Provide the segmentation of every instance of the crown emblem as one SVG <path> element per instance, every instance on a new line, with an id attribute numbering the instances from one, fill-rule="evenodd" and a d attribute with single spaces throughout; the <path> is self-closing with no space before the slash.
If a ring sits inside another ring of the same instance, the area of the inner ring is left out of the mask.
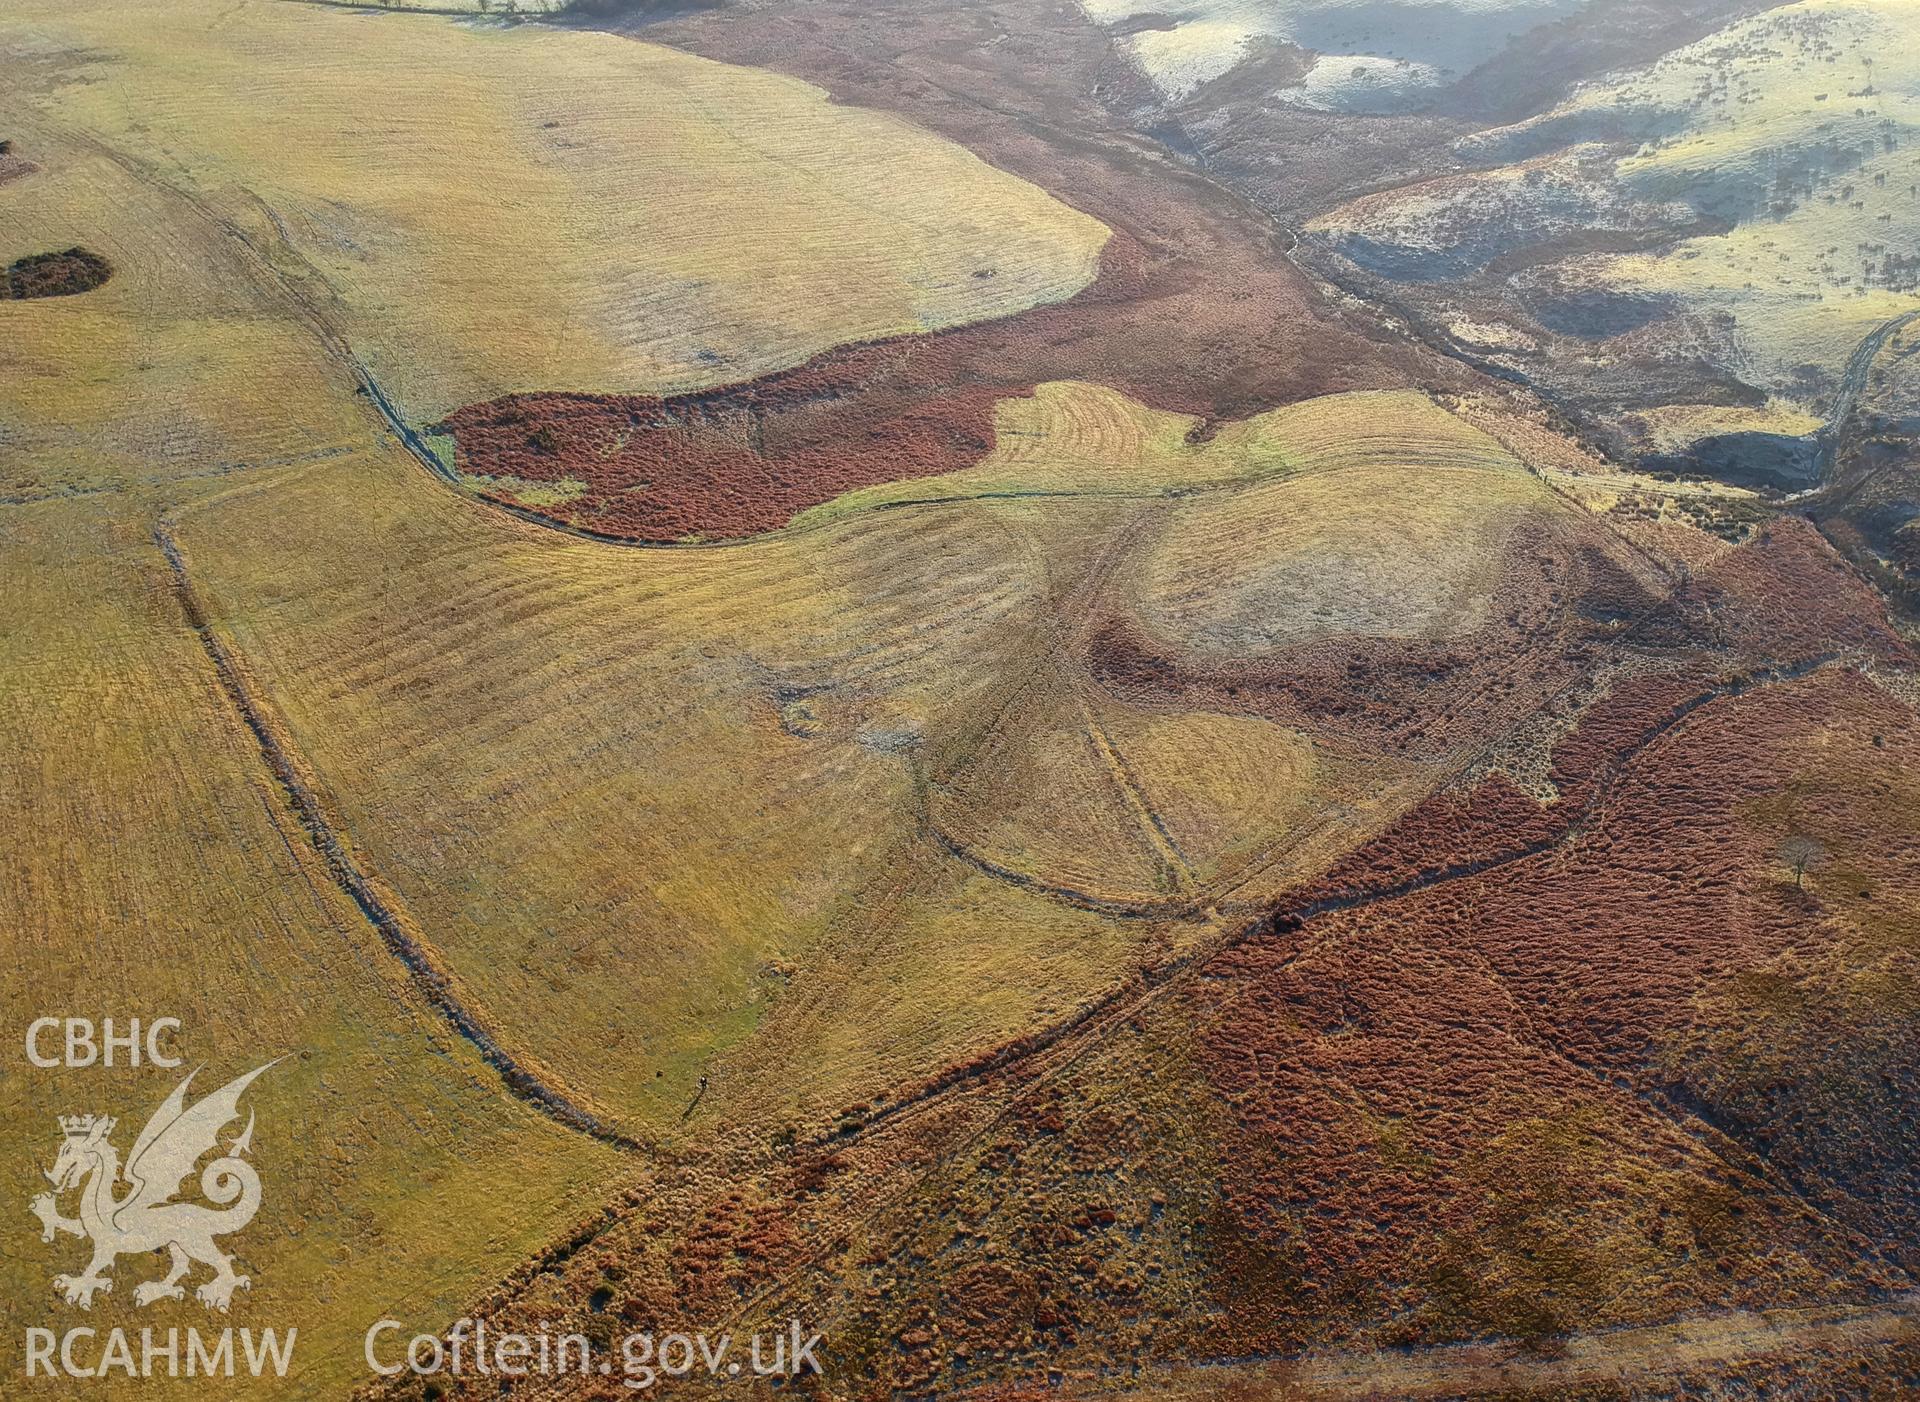
<path id="1" fill-rule="evenodd" d="M 33 1196 L 27 1206 L 40 1223 L 43 1244 L 62 1234 L 91 1239 L 91 1256 L 83 1273 L 54 1275 L 52 1285 L 69 1306 L 85 1309 L 115 1282 L 104 1273 L 119 1256 L 150 1257 L 157 1243 L 170 1246 L 170 1274 L 138 1283 L 131 1300 L 138 1308 L 187 1295 L 180 1281 L 195 1265 L 211 1268 L 213 1276 L 194 1288 L 194 1297 L 213 1310 L 228 1312 L 235 1292 L 250 1287 L 249 1277 L 235 1273 L 233 1256 L 216 1241 L 249 1226 L 261 1204 L 261 1180 L 249 1157 L 254 1125 L 251 1109 L 241 1110 L 242 1094 L 275 1061 L 267 1063 L 190 1102 L 191 1072 L 173 1088 L 135 1137 L 125 1165 L 108 1139 L 118 1121 L 102 1114 L 55 1115 L 62 1137 L 53 1164 L 41 1173 L 53 1189 Z M 175 1200 L 209 1154 L 219 1154 L 198 1171 L 199 1189 L 209 1202 Z M 221 1131 L 245 1113 L 247 1128 L 220 1152 Z M 79 1194 L 81 1215 L 69 1218 L 59 1209 L 62 1196 Z M 0 1395 L 14 1391 L 0 1384 Z"/>

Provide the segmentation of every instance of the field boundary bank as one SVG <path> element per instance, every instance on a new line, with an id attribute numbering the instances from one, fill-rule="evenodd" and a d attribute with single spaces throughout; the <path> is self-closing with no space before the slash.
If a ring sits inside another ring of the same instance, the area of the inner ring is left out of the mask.
<path id="1" fill-rule="evenodd" d="M 978 1061 L 938 1073 L 909 1096 L 882 1106 L 860 1121 L 840 1125 L 804 1143 L 806 1147 L 823 1148 L 837 1145 L 968 1082 L 1013 1065 L 1043 1051 L 1102 1014 L 1128 1015 L 1132 1009 L 1125 996 L 1132 991 L 1145 995 L 1206 966 L 1248 940 L 1277 930 L 1298 929 L 1310 920 L 1404 898 L 1453 881 L 1471 878 L 1569 846 L 1585 835 L 1589 820 L 1604 806 L 1622 769 L 1705 705 L 1768 686 L 1798 680 L 1845 659 L 1826 652 L 1791 664 L 1768 664 L 1704 688 L 1676 704 L 1635 741 L 1609 760 L 1588 796 L 1552 836 L 1539 838 L 1507 850 L 1423 871 L 1381 887 L 1321 898 L 1294 906 L 1276 905 L 1268 915 L 1251 921 L 1182 956 L 1149 969 L 1045 1029 L 1006 1045 Z M 1181 906 L 1184 918 L 1198 918 L 1188 907 Z"/>
<path id="2" fill-rule="evenodd" d="M 255 700 L 231 653 L 216 633 L 192 583 L 184 558 L 165 523 L 154 528 L 153 540 L 167 564 L 173 594 L 214 669 L 220 689 L 250 735 L 289 807 L 337 888 L 349 898 L 386 947 L 402 963 L 413 986 L 453 1032 L 472 1045 L 497 1074 L 508 1092 L 554 1122 L 625 1152 L 646 1152 L 652 1148 L 612 1127 L 517 1061 L 455 995 L 446 972 L 374 884 L 350 851 Z"/>
<path id="3" fill-rule="evenodd" d="M 1000 1073 L 1010 1073 L 1057 1048 L 1064 1054 L 1058 1065 L 1038 1071 L 1015 1089 L 1015 1095 L 1051 1081 L 1098 1046 L 1113 1029 L 1139 1016 L 1150 1004 L 1249 940 L 1267 935 L 1301 933 L 1311 918 L 1365 907 L 1512 865 L 1571 845 L 1585 835 L 1588 820 L 1602 809 L 1621 770 L 1706 705 L 1775 684 L 1799 680 L 1833 664 L 1854 665 L 1830 652 L 1790 663 L 1767 663 L 1723 679 L 1679 701 L 1606 762 L 1581 805 L 1553 837 L 1534 840 L 1512 850 L 1430 870 L 1374 890 L 1327 897 L 1290 908 L 1276 907 L 1269 915 L 1226 932 L 1220 938 L 1153 967 L 1145 969 L 1048 1027 L 1008 1043 L 967 1063 L 946 1068 L 900 1098 L 879 1105 L 872 1112 L 799 1143 L 799 1151 L 836 1152 L 872 1130 L 946 1100 L 954 1093 Z M 736 1324 L 849 1241 L 853 1231 L 905 1197 L 959 1153 L 1001 1123 L 1011 1109 L 1011 1100 L 950 1148 L 939 1153 L 914 1181 L 882 1196 L 842 1229 L 742 1302 L 728 1321 Z M 1296 946 L 1282 967 L 1333 943 L 1329 941 Z"/>

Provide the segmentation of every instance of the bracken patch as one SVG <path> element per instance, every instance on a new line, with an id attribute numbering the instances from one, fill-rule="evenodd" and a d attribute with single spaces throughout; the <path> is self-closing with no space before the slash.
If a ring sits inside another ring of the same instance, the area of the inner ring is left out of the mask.
<path id="1" fill-rule="evenodd" d="M 436 426 L 456 443 L 455 463 L 489 498 L 577 527 L 632 540 L 730 539 L 779 528 L 801 512 L 856 488 L 955 472 L 984 458 L 994 447 L 994 406 L 1000 399 L 1028 393 L 1040 381 L 1071 377 L 1101 345 L 1116 338 L 1115 321 L 1168 277 L 1140 242 L 1118 232 L 1103 252 L 1099 279 L 1068 303 L 1040 308 L 984 325 L 835 348 L 794 368 L 719 388 L 672 396 L 565 393 L 519 394 L 460 409 Z M 1208 414 L 1215 402 L 1198 375 L 1141 374 L 1138 382 L 1123 371 L 1102 378 L 1159 407 Z M 541 502 L 488 483 L 506 479 L 537 483 L 585 481 L 588 490 L 561 503 Z"/>
<path id="2" fill-rule="evenodd" d="M 8 297 L 17 300 L 76 295 L 90 291 L 104 284 L 111 277 L 112 267 L 104 257 L 82 248 L 74 247 L 63 251 L 34 254 L 17 260 L 5 270 Z"/>

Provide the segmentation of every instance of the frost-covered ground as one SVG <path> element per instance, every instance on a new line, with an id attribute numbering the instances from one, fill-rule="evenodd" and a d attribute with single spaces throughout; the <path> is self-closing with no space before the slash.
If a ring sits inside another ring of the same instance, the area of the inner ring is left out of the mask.
<path id="1" fill-rule="evenodd" d="M 1109 27 L 1143 26 L 1123 41 L 1162 95 L 1178 101 L 1257 53 L 1259 41 L 1293 44 L 1315 56 L 1312 68 L 1301 83 L 1276 89 L 1275 100 L 1318 110 L 1359 113 L 1415 111 L 1437 90 L 1457 80 L 1525 31 L 1582 9 L 1590 0 L 1200 0 L 1174 12 L 1155 0 L 1080 0 L 1089 17 Z"/>
<path id="2" fill-rule="evenodd" d="M 1596 368 L 1645 350 L 1641 325 L 1667 314 L 1672 337 L 1718 327 L 1702 354 L 1722 371 L 1766 394 L 1775 411 L 1826 413 L 1848 360 L 1870 332 L 1920 305 L 1920 260 L 1913 253 L 1920 203 L 1920 6 L 1898 0 L 1807 0 L 1735 22 L 1646 65 L 1591 82 L 1536 118 L 1462 139 L 1454 150 L 1465 170 L 1357 200 L 1310 223 L 1309 234 L 1365 272 L 1405 284 L 1473 284 L 1480 318 L 1501 302 L 1520 322 L 1589 342 Z M 1653 315 L 1626 319 L 1627 304 Z"/>

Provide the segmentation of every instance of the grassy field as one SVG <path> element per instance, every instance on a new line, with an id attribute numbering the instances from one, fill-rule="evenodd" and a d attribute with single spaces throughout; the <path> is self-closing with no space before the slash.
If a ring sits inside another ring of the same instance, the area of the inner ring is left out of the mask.
<path id="1" fill-rule="evenodd" d="M 391 431 L 514 390 L 669 392 L 756 376 L 845 341 L 978 322 L 1071 296 L 1095 275 L 1104 227 L 953 145 L 800 83 L 594 32 L 283 4 L 25 5 L 0 18 L 0 48 L 25 76 L 0 96 L 0 133 L 37 166 L 0 190 L 0 257 L 84 245 L 115 269 L 93 292 L 0 306 L 0 667 L 25 702 L 0 714 L 0 822 L 14 835 L 0 908 L 22 951 L 0 1032 L 47 1011 L 182 1016 L 189 1055 L 223 1076 L 286 1052 L 257 1091 L 266 1207 L 243 1248 L 245 1322 L 300 1327 L 303 1386 L 326 1396 L 360 1373 L 359 1334 L 383 1313 L 431 1330 L 520 1270 L 507 1294 L 614 1322 L 592 1272 L 626 1263 L 640 1304 L 727 1311 L 818 1223 L 832 1280 L 817 1292 L 886 1366 L 921 1321 L 1026 1253 L 1059 1283 L 1090 1280 L 1080 1360 L 1290 1349 L 1320 1328 L 1323 1281 L 1355 1346 L 1383 1343 L 1403 1303 L 1432 1334 L 1531 1327 L 1514 1300 L 1603 1230 L 1632 1270 L 1579 1271 L 1562 1308 L 1713 1302 L 1715 1254 L 1629 1241 L 1658 1203 L 1705 1201 L 1743 1282 L 1765 1280 L 1765 1233 L 1792 1214 L 1773 1194 L 1743 1227 L 1722 1222 L 1706 1150 L 1537 1032 L 1502 978 L 1551 977 L 1589 951 L 1578 918 L 1623 879 L 1601 848 L 1557 908 L 1559 944 L 1531 948 L 1524 902 L 1482 929 L 1504 887 L 1420 894 L 1415 914 L 1339 911 L 1311 950 L 1262 920 L 1443 787 L 1470 774 L 1544 888 L 1562 855 L 1538 839 L 1561 741 L 1615 686 L 1756 660 L 1686 628 L 1635 640 L 1688 561 L 1735 557 L 1714 598 L 1729 637 L 1768 603 L 1863 609 L 1812 565 L 1770 594 L 1769 561 L 1672 522 L 1635 534 L 1551 485 L 1584 459 L 1545 428 L 1406 390 L 1327 394 L 1243 418 L 1203 422 L 1081 379 L 1052 379 L 994 404 L 994 448 L 962 471 L 862 487 L 757 538 L 629 549 L 511 515 L 432 473 Z M 151 1071 L 5 1078 L 16 1182 L 51 1160 L 55 1115 L 93 1108 L 135 1120 L 172 1082 Z M 1701 748 L 1682 796 L 1744 864 L 1753 854 L 1719 787 L 1763 725 Z M 1716 986 L 1692 1033 L 1724 1078 L 1776 1020 Z M 0 1282 L 41 1323 L 73 1248 L 18 1241 Z M 1641 816 L 1601 833 L 1631 855 L 1668 797 L 1653 761 L 1619 781 Z M 589 1242 L 528 1273 L 534 1253 L 610 1202 L 628 1264 Z M 1880 699 L 1846 724 L 1874 784 L 1905 750 L 1879 760 Z M 1841 1256 L 1812 1226 L 1779 1252 L 1800 1281 Z M 1888 813 L 1836 813 L 1829 847 L 1908 815 L 1904 787 Z M 132 1261 L 92 1321 L 132 1322 Z M 1384 1204 L 1406 1248 L 1345 1229 Z M 991 1347 L 990 1290 L 957 1334 Z M 1125 1224 L 1130 1244 L 1091 1264 L 1092 1233 Z M 1631 713 L 1600 749 L 1639 754 Z M 1527 1257 L 1540 1222 L 1556 1228 L 1545 1266 Z M 1355 1263 L 1402 1291 L 1367 1296 Z"/>
<path id="2" fill-rule="evenodd" d="M 1520 518 L 1555 506 L 1547 490 L 1495 441 L 1414 394 L 1340 396 L 1263 416 L 1299 466 L 1300 474 L 1229 494 L 1196 499 L 1185 506 L 1143 572 L 1144 613 L 1152 627 L 1194 649 L 1226 656 L 1255 657 L 1315 636 L 1460 636 L 1476 630 L 1493 595 L 1502 543 Z"/>
<path id="3" fill-rule="evenodd" d="M 527 389 L 671 391 L 750 377 L 843 341 L 954 325 L 1069 296 L 1092 278 L 1106 230 L 1035 189 L 892 117 L 830 103 L 810 85 L 588 31 L 466 25 L 431 16 L 380 15 L 275 3 L 247 3 L 210 25 L 184 4 L 73 7 L 32 3 L 9 11 L 11 41 L 37 56 L 9 103 L 24 153 L 42 131 L 106 150 L 119 165 L 192 201 L 201 219 L 244 241 L 327 317 L 409 419 L 428 423 L 469 402 Z M 71 179 L 45 161 L 59 220 L 78 224 Z M 190 240 L 153 268 L 192 279 L 206 254 Z"/>
<path id="4" fill-rule="evenodd" d="M 741 713 L 699 703 L 686 670 L 728 637 L 726 559 L 696 561 L 664 581 L 463 504 L 397 448 L 359 386 L 371 374 L 421 417 L 506 388 L 582 383 L 660 388 L 748 374 L 850 337 L 940 326 L 1067 295 L 1090 278 L 1104 230 L 1032 189 L 895 120 L 828 105 L 817 89 L 603 37 L 256 3 L 211 18 L 185 6 L 11 9 L 0 27 L 17 78 L 0 101 L 0 130 L 20 154 L 0 202 L 0 255 L 84 246 L 111 262 L 113 278 L 91 293 L 0 306 L 3 660 L 17 703 L 0 726 L 1 802 L 12 841 L 0 906 L 20 952 L 3 1013 L 9 1039 L 42 1012 L 180 1017 L 204 1085 L 287 1053 L 254 1093 L 265 1206 L 237 1246 L 252 1283 L 235 1321 L 300 1329 L 296 1386 L 326 1396 L 361 1373 L 360 1332 L 383 1314 L 432 1329 L 641 1169 L 641 1159 L 562 1126 L 517 1095 L 355 905 L 303 828 L 310 810 L 430 959 L 455 961 L 451 988 L 481 1033 L 546 1024 L 587 1108 L 672 1120 L 706 1050 L 751 1028 L 791 949 L 840 895 L 909 786 L 895 763 L 808 752 L 802 729 L 844 724 L 829 698 L 787 697 L 779 673 L 736 655 Z M 119 1115 L 121 1150 L 175 1077 L 149 1069 L 6 1077 L 14 1181 L 35 1181 L 58 1147 L 56 1112 Z M 9 1250 L 3 1287 L 32 1323 L 62 1323 L 50 1278 L 83 1265 L 68 1239 Z M 837 587 L 805 559 L 760 574 L 769 619 L 821 617 Z M 314 807 L 298 809 L 215 668 L 226 657 Z M 131 1288 L 153 1272 L 127 1259 L 86 1323 L 138 1325 Z M 155 531 L 169 527 L 215 642 L 201 639 Z M 602 601 L 575 635 L 515 594 L 545 605 Z M 942 197 L 903 203 L 901 168 L 937 171 Z M 542 1047 L 508 1037 L 532 1076 L 553 1076 Z M 718 797 L 736 780 L 764 799 L 751 813 Z M 489 756 L 436 770 L 452 740 Z M 708 597 L 684 626 L 659 600 Z"/>
<path id="5" fill-rule="evenodd" d="M 0 899 L 16 964 L 0 1012 L 16 1056 L 29 1020 L 44 1014 L 184 1019 L 178 1043 L 187 1068 L 11 1072 L 4 1081 L 9 1181 L 34 1184 L 60 1144 L 55 1114 L 115 1114 L 121 1152 L 185 1070 L 205 1065 L 195 1085 L 204 1092 L 276 1056 L 288 1057 L 251 1091 L 264 1204 L 251 1230 L 233 1240 L 253 1286 L 235 1307 L 237 1323 L 300 1330 L 295 1375 L 309 1396 L 340 1388 L 360 1372 L 359 1333 L 383 1313 L 433 1328 L 564 1222 L 590 1208 L 625 1171 L 615 1152 L 556 1126 L 504 1094 L 495 1075 L 425 1004 L 325 872 L 228 706 L 151 540 L 148 502 L 127 495 L 9 507 L 0 528 L 0 573 L 13 606 L 1 654 L 15 701 L 0 724 L 0 819 L 12 835 Z M 11 1317 L 58 1326 L 64 1313 L 49 1280 L 84 1266 L 85 1244 L 64 1236 L 45 1246 L 30 1231 L 18 1233 L 0 1268 Z M 126 1257 L 112 1273 L 116 1288 L 83 1319 L 99 1328 L 152 1322 L 131 1300 L 135 1284 L 161 1273 L 147 1257 Z M 190 1300 L 165 1323 L 197 1322 L 207 1312 Z"/>
<path id="6" fill-rule="evenodd" d="M 14 702 L 0 726 L 0 804 L 11 840 L 1 903 L 18 964 L 3 1003 L 7 1039 L 18 1047 L 29 1019 L 45 1014 L 182 1017 L 181 1051 L 203 1090 L 275 1056 L 288 1056 L 252 1091 L 264 1206 L 236 1247 L 253 1285 L 235 1308 L 246 1324 L 299 1329 L 294 1385 L 322 1394 L 357 1377 L 367 1309 L 432 1326 L 597 1199 L 626 1172 L 616 1152 L 555 1126 L 506 1094 L 493 1070 L 433 1012 L 329 877 L 227 700 L 152 537 L 160 516 L 196 499 L 368 451 L 373 429 L 344 376 L 248 255 L 202 214 L 96 138 L 23 109 L 21 84 L 10 89 L 7 129 L 40 169 L 7 185 L 0 236 L 11 253 L 81 243 L 110 257 L 116 276 L 88 295 L 8 304 L 0 318 L 7 434 L 0 446 L 0 566 L 10 607 L 1 648 Z M 10 1177 L 35 1182 L 59 1145 L 55 1115 L 90 1111 L 119 1116 L 121 1151 L 182 1073 L 150 1068 L 6 1076 Z M 5 1290 L 16 1318 L 59 1324 L 51 1276 L 78 1271 L 83 1244 L 27 1237 L 5 1254 Z M 156 1273 L 145 1259 L 126 1258 L 88 1323 L 138 1327 L 132 1287 Z M 20 69 L 44 77 L 43 58 Z"/>
<path id="7" fill-rule="evenodd" d="M 877 506 L 941 500 L 1073 496 L 1149 499 L 1247 485 L 1270 478 L 1368 465 L 1417 469 L 1492 458 L 1509 468 L 1518 464 L 1495 443 L 1424 395 L 1411 391 L 1366 391 L 1318 397 L 1241 420 L 1203 425 L 1198 417 L 1156 409 L 1107 386 L 1064 380 L 1037 385 L 1030 396 L 1004 399 L 996 409 L 994 450 L 964 471 L 852 491 L 797 516 L 795 526 L 816 524 Z"/>
<path id="8" fill-rule="evenodd" d="M 82 296 L 8 303 L 0 320 L 0 353 L 7 368 L 0 395 L 10 432 L 0 441 L 0 481 L 11 498 L 34 499 L 120 490 L 130 485 L 198 490 L 241 472 L 337 458 L 365 441 L 370 425 L 354 398 L 352 381 L 276 288 L 271 273 L 201 204 L 153 178 L 146 167 L 84 130 L 46 120 L 14 86 L 1 119 L 19 149 L 32 148 L 39 171 L 8 184 L 0 209 L 0 255 L 81 244 L 107 257 L 117 272 L 103 287 Z"/>
<path id="9" fill-rule="evenodd" d="M 1496 523 L 1504 501 L 1545 495 L 1494 442 L 1418 396 L 1374 396 L 1280 412 L 1272 438 L 1228 424 L 1205 449 L 1184 447 L 1178 425 L 1128 409 L 1139 466 L 1107 456 L 1114 478 L 1173 488 L 1189 454 L 1226 482 L 1277 470 L 1292 450 L 1305 475 L 1196 498 L 965 496 L 903 509 L 848 509 L 754 543 L 701 550 L 629 551 L 566 538 L 463 500 L 402 459 L 320 464 L 268 489 L 234 490 L 177 519 L 179 545 L 221 634 L 251 670 L 326 802 L 514 1055 L 636 1131 L 676 1133 L 696 1083 L 789 999 L 858 1033 L 859 1057 L 816 1054 L 778 1096 L 819 1116 L 910 1073 L 929 1074 L 1007 1035 L 1020 1019 L 990 1009 L 1069 1005 L 1113 980 L 1133 950 L 1194 933 L 1207 883 L 1232 885 L 1238 856 L 1304 842 L 1268 882 L 1329 855 L 1313 831 L 1330 803 L 1367 803 L 1380 822 L 1417 797 L 1426 768 L 1343 746 L 1323 755 L 1288 726 L 1179 701 L 1143 711 L 1090 687 L 1077 658 L 1086 627 L 1117 609 L 1183 634 L 1182 601 L 1278 587 L 1271 555 L 1255 551 L 1252 577 L 1194 584 L 1229 499 L 1251 521 L 1389 519 L 1441 535 L 1457 517 L 1422 493 L 1455 477 L 1485 484 L 1473 510 Z M 1440 613 L 1349 622 L 1387 633 L 1468 625 L 1502 547 L 1497 523 L 1454 532 Z M 803 991 L 851 957 L 902 1006 L 880 1020 Z M 976 921 L 999 932 L 960 999 L 942 971 Z M 1308 620 L 1349 588 L 1308 562 L 1291 574 Z M 1126 402 L 1084 386 L 1006 405 L 1008 415 L 1079 396 L 1111 410 Z M 1020 950 L 1075 929 L 1044 978 Z M 876 1039 L 872 1028 L 903 1019 L 916 1035 Z M 1005 887 L 983 906 L 983 875 Z M 823 1048 L 846 1032 L 812 1027 Z"/>
<path id="10" fill-rule="evenodd" d="M 607 1311 L 649 1319 L 666 1299 L 697 1302 L 743 1329 L 798 1315 L 826 1321 L 834 1372 L 854 1395 L 1107 1382 L 1119 1352 L 1134 1396 L 1185 1362 L 1284 1358 L 1290 1371 L 1246 1378 L 1255 1396 L 1307 1377 L 1315 1395 L 1496 1395 L 1517 1376 L 1544 1396 L 1581 1395 L 1619 1375 L 1636 1391 L 1684 1381 L 1683 1395 L 1711 1395 L 1727 1377 L 1761 1376 L 1808 1398 L 1841 1372 L 1899 1376 L 1911 1352 L 1909 1133 L 1912 858 L 1872 835 L 1911 825 L 1910 702 L 1834 656 L 1798 674 L 1715 681 L 1704 644 L 1659 662 L 1643 653 L 1552 747 L 1561 795 L 1543 807 L 1495 781 L 1384 837 L 1429 878 L 1405 882 L 1388 861 L 1350 904 L 1239 932 L 1188 964 L 1170 960 L 1087 1020 L 1061 1019 L 1009 1064 L 887 1114 L 854 1106 L 844 1133 L 763 1158 L 723 1186 L 688 1183 L 669 1214 L 641 1203 L 560 1270 L 521 1282 L 499 1319 L 591 1318 L 579 1301 L 593 1290 Z M 1750 609 L 1805 590 L 1844 591 L 1816 562 L 1757 539 L 1726 554 L 1702 581 L 1720 600 L 1726 666 L 1746 647 L 1791 656 L 1793 638 Z M 1817 833 L 1824 854 L 1803 887 L 1779 864 L 1782 835 Z"/>

